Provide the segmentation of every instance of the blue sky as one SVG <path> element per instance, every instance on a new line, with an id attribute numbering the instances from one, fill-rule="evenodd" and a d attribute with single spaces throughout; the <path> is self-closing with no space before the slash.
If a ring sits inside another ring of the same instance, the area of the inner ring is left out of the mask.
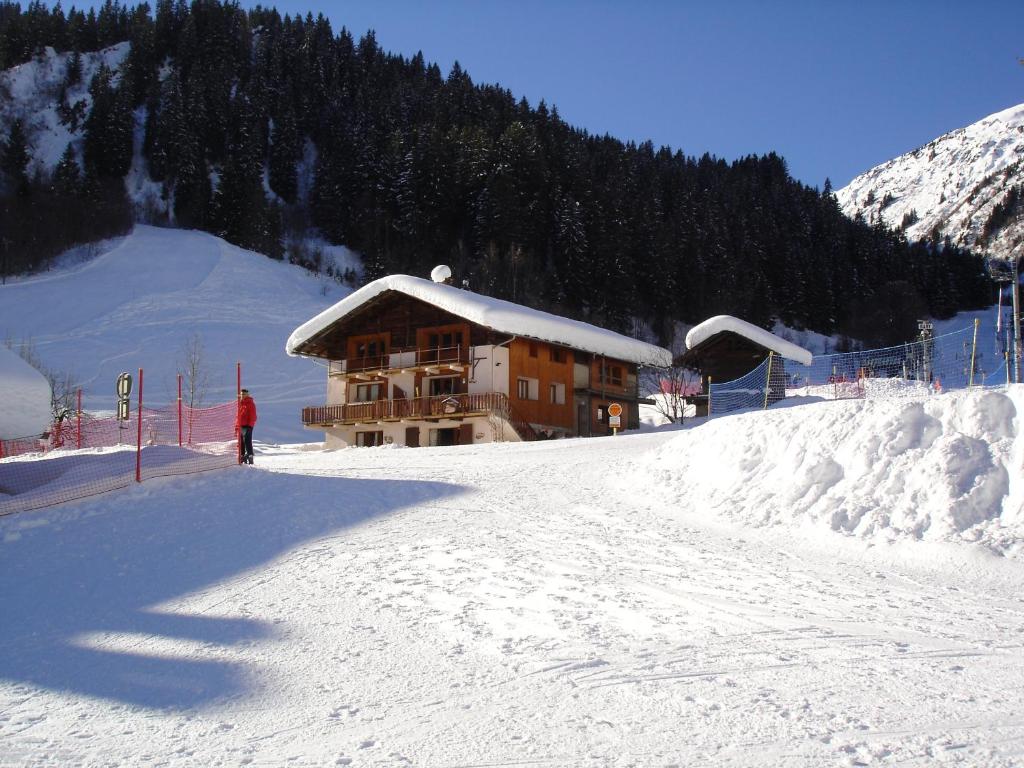
<path id="1" fill-rule="evenodd" d="M 694 156 L 709 152 L 728 160 L 774 150 L 784 156 L 794 177 L 819 188 L 829 176 L 837 190 L 859 173 L 994 112 L 1024 102 L 1024 0 L 849 0 L 614 2 L 570 0 L 495 2 L 462 0 L 428 3 L 405 0 L 350 0 L 338 4 L 315 0 L 289 0 L 272 4 L 282 13 L 324 12 L 337 32 L 344 25 L 358 37 L 372 27 L 383 49 L 409 56 L 420 50 L 447 74 L 456 59 L 477 83 L 499 83 L 535 106 L 542 99 L 557 106 L 564 120 L 589 132 L 669 146 Z"/>

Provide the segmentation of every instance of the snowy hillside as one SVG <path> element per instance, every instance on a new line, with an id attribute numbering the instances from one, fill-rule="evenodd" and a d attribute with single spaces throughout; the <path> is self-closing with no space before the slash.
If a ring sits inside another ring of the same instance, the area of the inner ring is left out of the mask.
<path id="1" fill-rule="evenodd" d="M 351 449 L 333 452 L 263 449 L 256 466 L 152 483 L 77 504 L 0 519 L 0 762 L 12 765 L 385 765 L 706 766 L 1019 765 L 1024 758 L 1024 571 L 1020 416 L 1024 390 L 946 394 L 921 402 L 815 402 L 699 422 L 684 430 L 584 440 L 417 449 Z"/>
<path id="2" fill-rule="evenodd" d="M 75 131 L 70 124 L 62 124 L 58 112 L 60 89 L 66 73 L 69 54 L 59 54 L 47 47 L 45 54 L 25 64 L 0 72 L 0 133 L 6 134 L 9 125 L 16 119 L 22 119 L 30 147 L 32 159 L 29 168 L 30 175 L 39 170 L 52 171 L 69 143 L 81 140 L 81 124 Z M 78 83 L 67 90 L 66 99 L 68 106 L 82 101 L 81 123 L 91 107 L 92 101 L 88 89 L 89 84 L 102 63 L 117 73 L 129 50 L 129 44 L 125 42 L 101 51 L 82 54 L 82 76 Z"/>
<path id="3" fill-rule="evenodd" d="M 69 374 L 82 387 L 85 410 L 112 412 L 115 407 L 115 381 L 119 372 L 145 370 L 144 392 L 154 404 L 169 405 L 176 396 L 176 373 L 182 369 L 185 345 L 197 337 L 203 348 L 203 366 L 209 382 L 205 405 L 234 399 L 237 361 L 242 363 L 243 381 L 257 401 L 260 419 L 256 438 L 273 442 L 306 441 L 312 436 L 300 427 L 300 407 L 322 401 L 325 393 L 325 371 L 307 360 L 287 357 L 284 348 L 288 336 L 298 326 L 343 296 L 349 289 L 315 277 L 301 269 L 240 249 L 206 233 L 139 226 L 126 238 L 103 246 L 99 255 L 35 277 L 0 285 L 0 337 L 16 344 L 28 342 L 47 368 Z"/>
<path id="4" fill-rule="evenodd" d="M 843 212 L 852 217 L 861 214 L 867 222 L 881 220 L 897 228 L 907 223 L 906 232 L 909 239 L 925 238 L 936 228 L 956 245 L 973 248 L 1003 258 L 1018 254 L 1024 239 L 1024 205 L 1020 206 L 1004 226 L 987 239 L 983 237 L 985 225 L 996 206 L 1004 203 L 1011 189 L 1024 184 L 1024 105 L 1019 105 L 986 117 L 974 124 L 939 137 L 927 145 L 872 169 L 857 177 L 847 186 L 836 193 Z"/>

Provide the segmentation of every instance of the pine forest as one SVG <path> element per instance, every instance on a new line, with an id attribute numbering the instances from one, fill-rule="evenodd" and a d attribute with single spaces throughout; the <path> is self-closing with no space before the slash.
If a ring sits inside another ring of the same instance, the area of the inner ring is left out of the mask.
<path id="1" fill-rule="evenodd" d="M 385 52 L 373 35 L 334 29 L 324 16 L 282 16 L 271 8 L 244 10 L 233 2 L 166 0 L 130 7 L 108 0 L 97 12 L 0 1 L 0 70 L 26 63 L 48 47 L 69 54 L 65 82 L 69 87 L 82 78 L 80 55 L 128 40 L 131 48 L 119 72 L 102 66 L 88 84 L 92 104 L 69 103 L 64 90 L 54 98 L 76 136 L 52 174 L 30 173 L 31 145 L 20 120 L 0 133 L 0 267 L 5 275 L 39 269 L 67 246 L 124 232 L 136 221 L 206 230 L 244 247 L 311 267 L 308 254 L 285 246 L 309 232 L 353 249 L 364 259 L 364 281 L 395 272 L 426 276 L 434 265 L 445 262 L 471 289 L 669 344 L 677 323 L 695 323 L 726 312 L 770 328 L 773 321 L 869 343 L 897 343 L 914 335 L 918 317 L 943 317 L 991 303 L 991 293 L 982 258 L 937 239 L 909 242 L 901 231 L 843 216 L 827 180 L 819 191 L 791 178 L 784 159 L 774 153 L 731 160 L 590 134 L 563 121 L 555 107 L 517 99 L 502 87 L 476 83 L 457 63 L 447 74 L 419 55 L 409 58 Z M 162 189 L 165 211 L 141 210 L 124 193 L 137 130 L 146 173 Z"/>

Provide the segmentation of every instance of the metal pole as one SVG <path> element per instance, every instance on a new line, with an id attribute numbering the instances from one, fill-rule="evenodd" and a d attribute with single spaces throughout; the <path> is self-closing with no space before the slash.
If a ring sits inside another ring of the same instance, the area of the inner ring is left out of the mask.
<path id="1" fill-rule="evenodd" d="M 81 450 L 82 444 L 81 419 L 82 413 L 82 391 L 80 387 L 77 393 L 77 427 L 76 425 L 77 434 L 76 447 Z"/>
<path id="2" fill-rule="evenodd" d="M 766 409 L 768 405 L 771 383 L 771 378 L 773 359 L 773 352 L 769 351 L 768 366 L 766 382 L 764 403 L 763 408 Z"/>
<path id="3" fill-rule="evenodd" d="M 973 386 L 976 354 L 976 348 L 978 329 L 980 322 L 979 318 L 975 318 L 974 325 L 973 339 L 972 343 L 971 364 L 969 376 L 969 388 Z"/>
<path id="4" fill-rule="evenodd" d="M 240 427 L 240 404 L 241 382 L 241 362 L 236 362 L 236 413 L 235 436 L 236 440 L 238 464 L 242 464 L 242 449 Z"/>
<path id="5" fill-rule="evenodd" d="M 177 378 L 178 392 L 177 400 L 178 422 L 178 437 L 179 447 L 182 447 L 182 376 L 180 373 Z"/>
<path id="6" fill-rule="evenodd" d="M 707 417 L 710 421 L 712 410 L 712 377 L 709 373 L 707 381 L 708 383 L 708 410 Z"/>
<path id="7" fill-rule="evenodd" d="M 136 482 L 141 483 L 141 453 L 142 431 L 143 401 L 143 369 L 140 368 L 138 375 L 138 392 L 137 415 L 137 445 L 136 468 Z"/>

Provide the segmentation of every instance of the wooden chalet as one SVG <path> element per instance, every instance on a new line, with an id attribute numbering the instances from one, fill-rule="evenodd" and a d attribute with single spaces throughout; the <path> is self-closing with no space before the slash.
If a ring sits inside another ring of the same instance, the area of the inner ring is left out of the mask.
<path id="1" fill-rule="evenodd" d="M 303 408 L 302 419 L 307 428 L 323 430 L 329 447 L 393 444 L 408 446 L 443 445 L 611 434 L 608 408 L 613 402 L 622 406 L 621 429 L 639 427 L 638 367 L 644 365 L 669 366 L 672 357 L 667 350 L 583 323 L 439 283 L 398 274 L 372 282 L 298 328 L 287 342 L 288 354 L 327 360 L 327 403 Z"/>
<path id="2" fill-rule="evenodd" d="M 766 330 L 733 316 L 721 315 L 709 319 L 691 329 L 686 338 L 687 351 L 674 360 L 674 365 L 698 371 L 701 379 L 701 395 L 692 398 L 700 413 L 706 414 L 708 386 L 709 381 L 720 384 L 739 379 L 759 366 L 773 353 L 774 358 L 767 402 L 775 402 L 785 397 L 786 361 L 807 365 L 811 365 L 812 353 Z"/>

